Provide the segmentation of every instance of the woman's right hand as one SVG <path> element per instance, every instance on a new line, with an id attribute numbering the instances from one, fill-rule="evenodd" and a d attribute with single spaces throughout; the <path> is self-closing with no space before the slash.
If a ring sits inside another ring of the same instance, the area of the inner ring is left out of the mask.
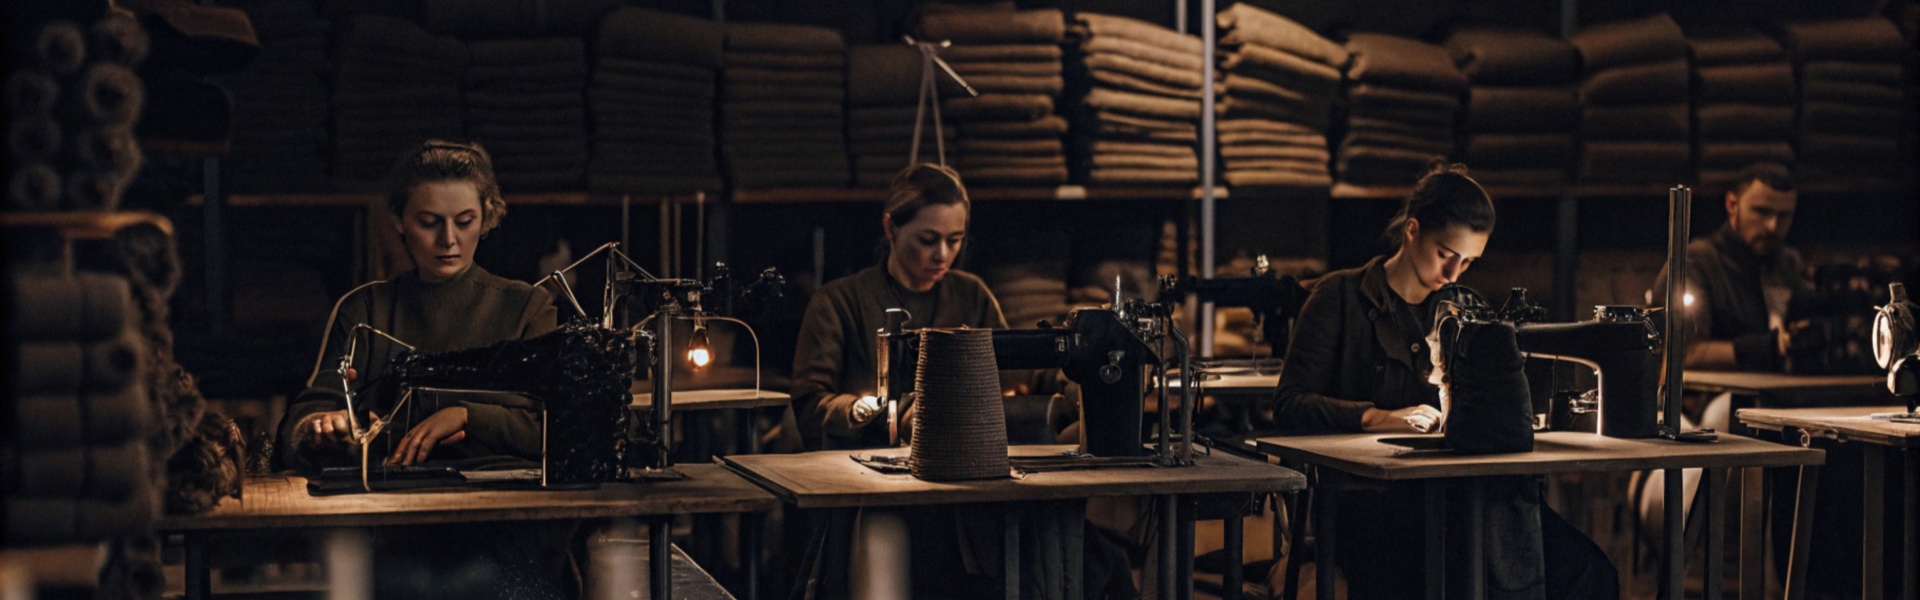
<path id="1" fill-rule="evenodd" d="M 327 446 L 346 443 L 352 440 L 353 430 L 346 410 L 339 410 L 315 413 L 303 418 L 298 429 L 316 445 Z"/>
<path id="2" fill-rule="evenodd" d="M 1371 407 L 1362 415 L 1362 430 L 1369 433 L 1410 433 L 1432 431 L 1441 416 L 1438 410 L 1428 405 L 1422 404 L 1391 411 Z"/>

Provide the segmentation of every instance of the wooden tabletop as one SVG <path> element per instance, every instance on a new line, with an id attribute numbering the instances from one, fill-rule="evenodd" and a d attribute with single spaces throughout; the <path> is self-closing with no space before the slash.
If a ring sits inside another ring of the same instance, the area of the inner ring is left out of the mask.
<path id="1" fill-rule="evenodd" d="M 748 389 L 710 389 L 698 390 L 674 391 L 671 396 L 671 411 L 688 411 L 742 409 L 784 406 L 791 401 L 790 395 L 784 392 Z M 630 406 L 639 409 L 650 409 L 652 405 L 652 394 L 648 392 L 633 393 Z"/>
<path id="2" fill-rule="evenodd" d="M 1893 398 L 1886 388 L 1885 375 L 1795 375 L 1757 372 L 1685 370 L 1683 374 L 1684 386 L 1689 390 L 1715 393 L 1726 392 L 1755 396 L 1757 406 L 1789 408 L 1813 406 L 1852 406 L 1890 402 Z"/>
<path id="3" fill-rule="evenodd" d="M 1203 377 L 1199 384 L 1199 390 L 1209 393 L 1270 393 L 1276 388 L 1279 378 L 1279 373 L 1263 374 L 1248 372 L 1236 372 L 1232 373 L 1202 373 Z M 1170 375 L 1168 386 L 1170 390 L 1182 390 L 1182 380 Z"/>
<path id="4" fill-rule="evenodd" d="M 1372 479 L 1401 480 L 1501 475 L 1535 475 L 1570 472 L 1601 472 L 1675 468 L 1769 467 L 1822 464 L 1824 451 L 1785 446 L 1727 434 L 1720 435 L 1717 443 L 1690 443 L 1653 439 L 1622 439 L 1581 432 L 1550 432 L 1536 434 L 1534 452 L 1492 455 L 1464 455 L 1442 450 L 1413 451 L 1380 441 L 1384 438 L 1412 437 L 1416 434 L 1344 434 L 1258 438 L 1254 444 L 1260 451 L 1300 463 L 1318 464 Z"/>
<path id="5" fill-rule="evenodd" d="M 1742 409 L 1737 412 L 1737 419 L 1751 428 L 1779 431 L 1789 427 L 1800 429 L 1818 437 L 1827 437 L 1847 441 L 1857 441 L 1903 448 L 1920 448 L 1920 424 L 1902 423 L 1872 419 L 1870 415 L 1881 413 L 1905 413 L 1906 406 L 1864 406 L 1859 407 L 1806 408 L 1796 409 Z"/>
<path id="6" fill-rule="evenodd" d="M 779 504 L 776 498 L 726 469 L 713 464 L 689 464 L 674 467 L 688 477 L 683 480 L 640 483 L 607 483 L 594 490 L 560 491 L 500 491 L 450 488 L 313 497 L 307 493 L 305 478 L 294 476 L 248 478 L 243 499 L 227 499 L 205 515 L 164 517 L 158 525 L 160 531 L 336 527 L 363 527 L 449 523 L 625 517 L 677 514 L 756 512 L 771 510 Z"/>
<path id="7" fill-rule="evenodd" d="M 1029 473 L 1022 479 L 1003 479 L 963 482 L 927 482 L 905 474 L 882 474 L 850 459 L 853 454 L 905 455 L 905 448 L 865 450 L 835 450 L 783 455 L 737 455 L 723 458 L 728 465 L 799 508 L 828 508 L 1051 500 L 1113 496 L 1247 492 L 1293 491 L 1305 487 L 1305 478 L 1296 471 L 1220 453 L 1197 457 L 1196 465 L 1188 467 L 1134 467 Z M 1012 446 L 1010 456 L 1034 456 L 1056 454 L 1073 448 L 1067 445 Z"/>

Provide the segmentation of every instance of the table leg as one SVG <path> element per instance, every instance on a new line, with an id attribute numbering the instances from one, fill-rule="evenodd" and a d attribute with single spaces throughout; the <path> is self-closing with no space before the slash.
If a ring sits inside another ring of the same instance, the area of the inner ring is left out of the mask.
<path id="1" fill-rule="evenodd" d="M 757 452 L 758 434 L 757 430 L 758 410 L 750 408 L 734 411 L 736 423 L 736 446 L 733 453 L 744 455 L 749 455 Z"/>
<path id="2" fill-rule="evenodd" d="M 1685 557 L 1685 514 L 1683 470 L 1675 468 L 1662 471 L 1665 479 L 1664 500 L 1664 531 L 1661 580 L 1661 598 L 1669 600 L 1682 600 L 1684 591 Z"/>
<path id="3" fill-rule="evenodd" d="M 1013 504 L 1003 506 L 1003 573 L 1005 598 L 1009 600 L 1020 600 L 1020 553 L 1020 532 L 1022 507 Z"/>
<path id="4" fill-rule="evenodd" d="M 1222 600 L 1239 600 L 1241 596 L 1243 574 L 1244 514 L 1235 513 L 1227 516 L 1223 521 L 1223 548 L 1226 560 L 1222 583 Z"/>
<path id="5" fill-rule="evenodd" d="M 1297 595 L 1302 555 L 1305 546 L 1307 525 L 1309 518 L 1307 511 L 1311 505 L 1311 490 L 1301 490 L 1290 494 L 1287 500 L 1287 522 L 1290 541 L 1286 555 L 1288 562 L 1282 593 L 1282 600 L 1297 600 Z M 1275 556 L 1283 556 L 1276 551 Z"/>
<path id="6" fill-rule="evenodd" d="M 328 581 L 328 600 L 370 600 L 373 596 L 373 546 L 371 533 L 364 529 L 337 529 L 328 533 L 325 545 L 325 565 Z"/>
<path id="7" fill-rule="evenodd" d="M 1446 499 L 1444 481 L 1439 479 L 1428 479 L 1424 484 L 1425 508 L 1424 530 L 1425 542 L 1424 571 L 1427 584 L 1426 600 L 1444 600 L 1446 581 L 1445 551 L 1446 547 Z"/>
<path id="8" fill-rule="evenodd" d="M 1320 487 L 1314 491 L 1315 496 L 1310 506 L 1314 522 L 1316 540 L 1315 567 L 1317 600 L 1335 600 L 1336 576 L 1335 566 L 1337 554 L 1336 525 L 1338 506 L 1338 493 L 1330 487 Z"/>
<path id="9" fill-rule="evenodd" d="M 208 534 L 196 531 L 186 533 L 184 542 L 185 548 L 185 592 L 187 600 L 206 600 L 210 598 L 210 570 L 207 543 Z"/>
<path id="10" fill-rule="evenodd" d="M 1159 541 L 1158 576 L 1156 583 L 1159 598 L 1174 598 L 1176 593 L 1176 574 L 1175 557 L 1177 553 L 1178 522 L 1178 511 L 1174 496 L 1160 496 L 1159 500 L 1160 520 L 1161 529 Z"/>
<path id="11" fill-rule="evenodd" d="M 1467 580 L 1468 598 L 1472 600 L 1483 600 L 1487 593 L 1486 578 L 1485 533 L 1485 479 L 1475 477 L 1464 479 L 1467 506 L 1468 530 L 1464 535 L 1467 555 Z M 1429 582 L 1430 594 L 1434 583 Z"/>
<path id="12" fill-rule="evenodd" d="M 1066 534 L 1065 538 L 1067 562 L 1065 569 L 1065 598 L 1074 599 L 1085 597 L 1083 591 L 1086 584 L 1084 572 L 1087 524 L 1085 514 L 1085 500 L 1067 501 L 1061 510 L 1055 512 L 1057 522 L 1062 523 Z"/>
<path id="13" fill-rule="evenodd" d="M 1820 467 L 1816 465 L 1801 466 L 1794 511 L 1793 536 L 1790 543 L 1788 571 L 1785 576 L 1785 600 L 1803 600 L 1805 593 L 1805 574 L 1807 563 Z"/>
<path id="14" fill-rule="evenodd" d="M 1178 544 L 1176 550 L 1176 600 L 1191 600 L 1193 596 L 1195 529 L 1196 503 L 1192 496 L 1174 496 L 1179 514 Z"/>
<path id="15" fill-rule="evenodd" d="M 1724 575 L 1725 531 L 1725 492 L 1727 473 L 1725 469 L 1710 468 L 1703 471 L 1704 481 L 1700 491 L 1706 522 L 1705 566 L 1703 571 L 1704 595 L 1707 600 L 1723 600 L 1722 579 Z"/>
<path id="16" fill-rule="evenodd" d="M 1862 516 L 1864 525 L 1862 539 L 1862 582 L 1863 600 L 1881 600 L 1885 595 L 1884 583 L 1886 506 L 1885 505 L 1886 453 L 1890 448 L 1876 446 L 1863 448 L 1863 469 Z"/>
<path id="17" fill-rule="evenodd" d="M 764 518 L 760 513 L 745 513 L 741 515 L 742 539 L 741 547 L 743 568 L 745 572 L 744 593 L 746 600 L 758 600 L 758 589 L 763 557 L 762 555 Z"/>
<path id="18" fill-rule="evenodd" d="M 1740 554 L 1740 580 L 1739 599 L 1744 600 L 1759 600 L 1764 596 L 1765 584 L 1765 533 L 1768 517 L 1765 508 L 1765 470 L 1760 468 L 1746 468 L 1741 471 Z"/>
<path id="19" fill-rule="evenodd" d="M 648 569 L 651 594 L 650 598 L 663 599 L 672 599 L 671 562 L 671 516 L 654 517 L 649 523 L 650 553 Z"/>
<path id="20" fill-rule="evenodd" d="M 1905 600 L 1920 600 L 1920 449 L 1908 448 L 1904 457 L 1905 466 L 1903 503 L 1904 527 L 1902 592 Z"/>

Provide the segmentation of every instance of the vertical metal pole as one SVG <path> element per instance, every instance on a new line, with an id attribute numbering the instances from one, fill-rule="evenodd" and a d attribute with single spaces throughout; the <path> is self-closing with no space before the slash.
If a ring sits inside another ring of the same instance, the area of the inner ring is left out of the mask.
<path id="1" fill-rule="evenodd" d="M 1904 478 L 1903 513 L 1904 517 L 1902 587 L 1905 600 L 1920 600 L 1920 448 L 1909 447 L 1904 453 L 1905 472 Z"/>
<path id="2" fill-rule="evenodd" d="M 1886 529 L 1885 480 L 1887 462 L 1885 454 L 1892 452 L 1890 447 L 1869 446 L 1862 449 L 1863 461 L 1862 521 L 1864 526 L 1862 538 L 1862 580 L 1863 600 L 1880 600 L 1885 597 L 1884 578 Z"/>
<path id="3" fill-rule="evenodd" d="M 1765 592 L 1765 568 L 1766 526 L 1769 516 L 1765 509 L 1765 487 L 1766 471 L 1761 468 L 1746 468 L 1741 471 L 1741 495 L 1740 532 L 1741 539 L 1739 599 L 1748 600 L 1760 598 Z"/>
<path id="4" fill-rule="evenodd" d="M 655 462 L 655 467 L 666 468 L 673 464 L 672 451 L 673 447 L 670 412 L 671 407 L 670 396 L 672 392 L 673 360 L 676 354 L 672 335 L 673 323 L 678 312 L 674 307 L 658 311 L 654 316 L 655 347 L 651 357 L 654 362 L 651 366 L 653 426 L 658 437 L 660 455 Z"/>
<path id="5" fill-rule="evenodd" d="M 1223 522 L 1223 545 L 1226 562 L 1223 578 L 1222 600 L 1238 600 L 1242 597 L 1244 548 L 1244 514 L 1237 512 L 1227 516 Z"/>
<path id="6" fill-rule="evenodd" d="M 1217 33 L 1213 18 L 1216 11 L 1216 0 L 1201 0 L 1203 23 L 1199 23 L 1203 42 L 1203 80 L 1199 155 L 1201 188 L 1201 277 L 1213 279 L 1216 260 L 1216 203 L 1214 182 L 1216 178 L 1215 150 L 1216 146 L 1215 81 L 1215 50 Z M 1202 303 L 1197 321 L 1200 356 L 1211 357 L 1214 352 L 1214 316 L 1212 303 Z"/>
<path id="7" fill-rule="evenodd" d="M 1691 189 L 1683 185 L 1670 189 L 1669 201 L 1670 205 L 1666 287 L 1664 300 L 1663 357 L 1665 370 L 1663 402 L 1664 414 L 1663 431 L 1669 434 L 1680 434 L 1683 383 L 1684 335 L 1685 313 L 1683 300 L 1687 272 L 1686 249 L 1690 227 Z"/>
<path id="8" fill-rule="evenodd" d="M 1427 479 L 1424 486 L 1425 498 L 1425 517 L 1423 526 L 1425 535 L 1424 571 L 1426 582 L 1426 600 L 1444 600 L 1446 583 L 1446 519 L 1447 511 L 1444 479 Z M 1474 532 L 1462 532 L 1463 535 L 1474 535 Z"/>
<path id="9" fill-rule="evenodd" d="M 1159 537 L 1158 576 L 1155 580 L 1159 598 L 1176 598 L 1176 559 L 1178 543 L 1177 521 L 1179 517 L 1175 496 L 1166 495 L 1157 497 L 1159 508 L 1160 530 Z"/>
<path id="10" fill-rule="evenodd" d="M 1554 319 L 1563 321 L 1572 320 L 1578 312 L 1576 294 L 1578 270 L 1578 196 L 1570 190 L 1556 201 L 1556 231 L 1554 245 Z M 1559 4 L 1560 28 L 1561 37 L 1570 38 L 1577 29 L 1578 0 L 1561 0 Z"/>
<path id="11" fill-rule="evenodd" d="M 1705 598 L 1712 600 L 1723 599 L 1722 588 L 1725 566 L 1725 507 L 1727 503 L 1725 495 L 1727 469 L 1706 469 L 1703 473 L 1704 481 L 1699 493 L 1703 498 L 1704 512 L 1707 519 L 1706 532 L 1705 566 L 1703 574 Z"/>
<path id="12" fill-rule="evenodd" d="M 203 161 L 203 182 L 202 229 L 204 264 L 204 300 L 207 313 L 209 336 L 215 338 L 221 336 L 228 317 L 225 223 L 224 212 L 227 199 L 222 184 L 220 158 L 208 158 Z"/>
<path id="13" fill-rule="evenodd" d="M 1173 496 L 1178 512 L 1178 542 L 1176 550 L 1176 600 L 1192 600 L 1194 593 L 1194 557 L 1195 535 L 1194 520 L 1196 512 L 1196 507 L 1190 496 Z"/>
<path id="14" fill-rule="evenodd" d="M 1813 515 L 1816 508 L 1817 490 L 1821 466 L 1816 465 L 1801 466 L 1794 510 L 1793 531 L 1790 546 L 1787 572 L 1784 577 L 1785 600 L 1804 600 L 1806 588 L 1806 573 L 1812 528 Z"/>
<path id="15" fill-rule="evenodd" d="M 759 600 L 759 581 L 763 558 L 762 554 L 764 518 L 761 513 L 743 513 L 741 519 L 743 540 L 741 546 L 743 568 L 745 572 L 744 595 L 747 600 Z"/>
<path id="16" fill-rule="evenodd" d="M 1003 526 L 1003 569 L 1004 597 L 1010 600 L 1019 600 L 1021 596 L 1021 576 L 1020 543 L 1021 515 L 1024 508 L 1021 504 L 1002 504 Z"/>
<path id="17" fill-rule="evenodd" d="M 660 599 L 672 599 L 672 574 L 673 568 L 671 547 L 671 516 L 658 516 L 651 520 L 649 526 L 650 537 L 649 550 L 649 575 L 651 598 Z"/>
<path id="18" fill-rule="evenodd" d="M 1685 567 L 1684 482 L 1682 469 L 1670 468 L 1662 471 L 1664 478 L 1664 528 L 1660 598 L 1667 600 L 1683 600 Z"/>
<path id="19" fill-rule="evenodd" d="M 1481 478 L 1468 478 L 1464 480 L 1468 515 L 1468 531 L 1463 532 L 1467 548 L 1467 577 L 1468 598 L 1475 600 L 1484 600 L 1487 588 L 1485 542 L 1485 480 Z"/>
<path id="20" fill-rule="evenodd" d="M 1335 570 L 1338 549 L 1336 536 L 1338 511 L 1338 493 L 1330 487 L 1319 487 L 1313 492 L 1314 496 L 1311 505 L 1316 536 L 1315 571 L 1316 600 L 1336 600 L 1335 596 L 1337 575 Z"/>

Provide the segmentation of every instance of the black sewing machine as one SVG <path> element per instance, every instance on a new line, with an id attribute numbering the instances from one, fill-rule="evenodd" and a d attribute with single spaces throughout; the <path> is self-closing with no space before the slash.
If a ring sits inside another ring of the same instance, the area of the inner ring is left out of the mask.
<path id="1" fill-rule="evenodd" d="M 1920 330 L 1920 306 L 1909 300 L 1904 285 L 1900 283 L 1891 283 L 1890 288 L 1890 302 L 1878 309 L 1873 328 L 1873 346 L 1876 363 L 1888 373 L 1887 387 L 1890 393 L 1905 399 L 1907 412 L 1903 415 L 1887 415 L 1887 418 L 1904 422 L 1920 422 Z"/>
<path id="2" fill-rule="evenodd" d="M 1265 256 L 1259 256 L 1250 277 L 1220 277 L 1206 279 L 1190 276 L 1183 278 L 1168 276 L 1161 279 L 1161 302 L 1177 302 L 1189 296 L 1223 307 L 1247 307 L 1253 312 L 1263 337 L 1271 346 L 1275 357 L 1284 357 L 1290 338 L 1291 325 L 1310 294 L 1293 275 L 1273 275 Z"/>
<path id="3" fill-rule="evenodd" d="M 1574 414 L 1599 413 L 1599 433 L 1612 437 L 1633 438 L 1655 437 L 1660 434 L 1657 425 L 1660 361 L 1658 328 L 1653 317 L 1644 308 L 1629 306 L 1595 306 L 1593 320 L 1569 323 L 1539 323 L 1546 313 L 1544 308 L 1531 304 L 1524 288 L 1513 288 L 1500 308 L 1489 307 L 1470 291 L 1453 292 L 1446 300 L 1482 320 L 1514 322 L 1516 341 L 1524 357 L 1580 364 L 1593 370 L 1598 380 L 1598 388 L 1570 398 L 1567 410 Z M 1464 289 L 1452 285 L 1441 292 Z"/>

